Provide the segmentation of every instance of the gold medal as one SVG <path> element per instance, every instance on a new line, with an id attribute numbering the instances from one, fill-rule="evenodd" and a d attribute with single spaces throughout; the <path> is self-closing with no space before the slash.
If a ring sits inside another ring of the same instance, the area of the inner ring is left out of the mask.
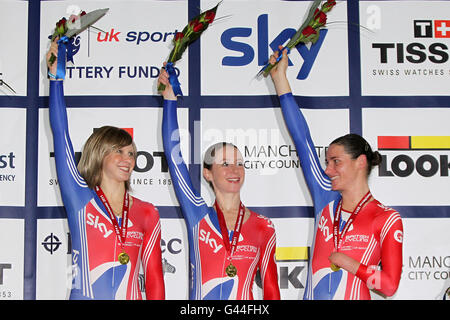
<path id="1" fill-rule="evenodd" d="M 237 273 L 237 269 L 234 265 L 233 266 L 231 262 L 226 268 L 226 273 L 229 277 L 233 277 L 236 276 Z"/>
<path id="2" fill-rule="evenodd" d="M 130 259 L 128 254 L 125 252 L 121 252 L 118 256 L 118 261 L 122 264 L 126 264 L 128 263 Z"/>
<path id="3" fill-rule="evenodd" d="M 335 265 L 336 264 L 331 263 L 330 265 L 330 269 L 331 268 L 333 272 L 339 271 L 340 269 L 341 268 Z"/>

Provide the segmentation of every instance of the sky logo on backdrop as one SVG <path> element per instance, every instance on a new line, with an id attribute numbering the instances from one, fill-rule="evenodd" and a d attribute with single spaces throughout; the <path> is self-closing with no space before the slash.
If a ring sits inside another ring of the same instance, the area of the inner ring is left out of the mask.
<path id="1" fill-rule="evenodd" d="M 220 39 L 223 46 L 227 49 L 241 54 L 237 56 L 235 55 L 223 56 L 222 63 L 223 66 L 243 66 L 251 64 L 256 56 L 258 66 L 264 66 L 268 61 L 270 54 L 274 51 L 278 50 L 278 46 L 286 44 L 296 33 L 296 29 L 292 28 L 283 29 L 269 44 L 268 14 L 262 14 L 257 19 L 257 31 L 256 29 L 257 45 L 256 49 L 246 42 L 252 35 L 254 30 L 249 27 L 236 27 L 225 30 L 222 34 Z M 304 61 L 297 75 L 297 80 L 303 80 L 307 78 L 310 72 L 319 52 L 328 31 L 322 28 L 318 41 L 309 48 L 302 43 L 295 48 Z M 292 66 L 293 64 L 289 59 L 289 65 Z"/>

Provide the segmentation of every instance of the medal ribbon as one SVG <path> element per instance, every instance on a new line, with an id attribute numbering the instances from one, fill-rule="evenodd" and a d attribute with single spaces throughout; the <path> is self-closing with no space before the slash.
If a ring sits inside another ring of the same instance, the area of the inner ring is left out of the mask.
<path id="1" fill-rule="evenodd" d="M 218 204 L 216 199 L 214 204 L 217 214 L 221 231 L 222 236 L 226 250 L 230 253 L 230 259 L 231 259 L 236 249 L 239 238 L 241 232 L 242 224 L 245 212 L 245 206 L 240 202 L 238 215 L 237 217 L 233 234 L 231 244 L 228 235 L 228 231 L 225 220 L 224 215 Z"/>
<path id="2" fill-rule="evenodd" d="M 127 233 L 128 220 L 129 204 L 129 196 L 128 191 L 125 191 L 123 205 L 121 226 L 119 226 L 118 221 L 112 210 L 112 209 L 107 199 L 102 190 L 99 186 L 95 186 L 95 190 L 105 207 L 114 227 L 115 232 L 118 239 L 122 246 L 124 244 L 126 239 Z"/>
<path id="3" fill-rule="evenodd" d="M 337 252 L 340 247 L 343 239 L 346 233 L 355 219 L 357 214 L 358 214 L 364 205 L 368 202 L 372 195 L 370 191 L 363 197 L 360 201 L 345 224 L 344 228 L 340 234 L 339 229 L 341 217 L 342 201 L 342 197 L 340 200 L 334 216 L 333 227 L 333 241 Z"/>

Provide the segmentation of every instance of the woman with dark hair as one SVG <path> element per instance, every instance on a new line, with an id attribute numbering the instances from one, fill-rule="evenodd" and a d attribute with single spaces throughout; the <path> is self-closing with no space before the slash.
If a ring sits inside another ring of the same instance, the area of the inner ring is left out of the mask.
<path id="1" fill-rule="evenodd" d="M 252 290 L 257 268 L 260 272 L 264 299 L 280 299 L 275 258 L 276 239 L 274 226 L 269 219 L 250 210 L 243 205 L 240 198 L 240 190 L 244 182 L 245 174 L 242 155 L 236 146 L 230 143 L 220 142 L 210 147 L 205 153 L 203 175 L 213 189 L 216 197 L 213 207 L 208 206 L 192 186 L 188 170 L 180 152 L 177 113 L 177 99 L 169 82 L 167 72 L 162 69 L 158 82 L 167 86 L 162 93 L 164 100 L 163 120 L 162 129 L 164 148 L 175 190 L 187 227 L 189 247 L 190 285 L 189 299 L 244 300 L 253 299 Z"/>
<path id="2" fill-rule="evenodd" d="M 384 295 L 391 296 L 397 290 L 402 269 L 402 248 L 403 230 L 401 218 L 398 212 L 383 205 L 372 196 L 368 184 L 368 177 L 372 168 L 380 163 L 381 157 L 377 151 L 373 152 L 370 146 L 364 138 L 356 134 L 349 134 L 332 141 L 327 151 L 325 172 L 321 167 L 312 141 L 307 123 L 295 101 L 286 74 L 288 63 L 287 53 L 284 49 L 280 62 L 272 69 L 271 74 L 280 103 L 286 124 L 295 144 L 305 178 L 314 202 L 315 220 L 315 231 L 304 299 L 370 299 L 370 289 L 374 289 Z M 270 57 L 270 63 L 274 64 L 279 55 L 277 51 Z"/>
<path id="3" fill-rule="evenodd" d="M 66 210 L 71 237 L 72 253 L 72 270 L 73 278 L 70 299 L 142 299 L 139 283 L 139 271 L 142 264 L 145 277 L 145 291 L 147 299 L 165 299 L 165 294 L 160 243 L 161 233 L 159 214 L 156 208 L 151 204 L 129 195 L 130 184 L 129 180 L 136 161 L 136 147 L 129 133 L 117 127 L 105 126 L 95 131 L 86 141 L 78 167 L 76 166 L 73 149 L 68 129 L 68 123 L 63 88 L 63 79 L 55 79 L 57 64 L 48 63 L 50 82 L 49 104 L 50 122 L 53 134 L 56 167 L 62 199 Z M 58 55 L 58 45 L 55 38 L 47 55 L 47 62 L 52 54 Z"/>

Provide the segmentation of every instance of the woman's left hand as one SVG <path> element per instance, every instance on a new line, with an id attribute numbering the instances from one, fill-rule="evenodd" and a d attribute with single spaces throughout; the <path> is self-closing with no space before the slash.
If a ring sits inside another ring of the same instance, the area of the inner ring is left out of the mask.
<path id="1" fill-rule="evenodd" d="M 169 76 L 167 72 L 164 67 L 162 68 L 158 79 L 157 86 L 161 83 L 165 85 L 165 90 L 159 93 L 163 96 L 165 100 L 177 100 L 177 98 L 174 93 L 171 85 L 169 80 Z M 163 65 L 165 67 L 167 64 L 167 62 L 164 62 Z"/>
<path id="2" fill-rule="evenodd" d="M 357 274 L 356 273 L 359 267 L 360 263 L 354 259 L 341 252 L 333 252 L 328 258 L 330 262 L 339 267 L 344 269 L 353 274 Z"/>
<path id="3" fill-rule="evenodd" d="M 56 37 L 51 43 L 50 49 L 49 50 L 46 55 L 47 66 L 49 70 L 52 74 L 56 75 L 57 69 L 57 61 L 56 59 L 52 65 L 49 61 L 52 54 L 56 57 L 58 56 L 58 43 L 59 37 Z"/>

